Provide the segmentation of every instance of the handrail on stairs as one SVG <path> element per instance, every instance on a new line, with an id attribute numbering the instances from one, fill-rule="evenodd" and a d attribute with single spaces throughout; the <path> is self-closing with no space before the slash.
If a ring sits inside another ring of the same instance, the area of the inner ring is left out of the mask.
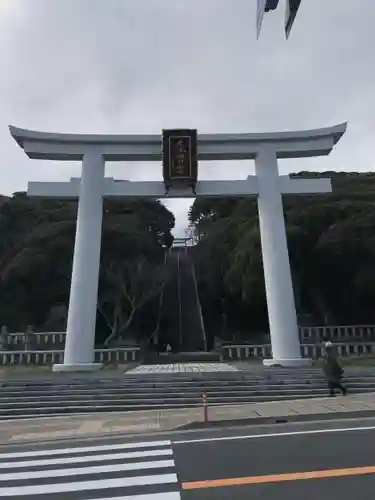
<path id="1" fill-rule="evenodd" d="M 193 280 L 195 291 L 198 308 L 199 315 L 203 337 L 204 346 L 204 350 L 207 351 L 207 337 L 206 335 L 204 323 L 202 309 L 200 300 L 199 295 L 198 287 L 197 283 L 195 270 L 195 266 L 192 260 L 191 259 L 192 272 Z"/>
<path id="2" fill-rule="evenodd" d="M 162 313 L 163 301 L 164 295 L 165 279 L 165 272 L 164 277 L 161 287 L 159 298 L 158 316 L 155 328 L 151 334 L 147 339 L 143 347 L 141 357 L 143 361 L 145 353 L 147 351 L 147 347 L 150 342 L 153 341 L 158 334 L 159 333 Z M 168 256 L 171 250 L 166 247 L 164 255 L 164 271 L 167 266 Z"/>

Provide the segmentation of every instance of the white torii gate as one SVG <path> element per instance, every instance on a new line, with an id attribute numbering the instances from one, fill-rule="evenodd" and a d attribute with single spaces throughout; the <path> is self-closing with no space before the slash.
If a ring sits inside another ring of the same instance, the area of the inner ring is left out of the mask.
<path id="1" fill-rule="evenodd" d="M 333 127 L 304 131 L 258 134 L 199 134 L 198 139 L 198 160 L 206 161 L 255 159 L 255 175 L 243 180 L 223 181 L 198 181 L 195 194 L 189 189 L 171 189 L 166 196 L 164 183 L 156 181 L 144 182 L 134 182 L 104 178 L 106 161 L 162 161 L 161 135 L 94 135 L 45 133 L 10 127 L 10 133 L 30 158 L 64 161 L 82 161 L 82 178 L 73 178 L 68 182 L 28 182 L 28 196 L 62 198 L 79 198 L 77 222 L 65 349 L 63 364 L 53 366 L 53 371 L 86 371 L 100 368 L 100 364 L 94 362 L 94 349 L 101 242 L 103 197 L 147 198 L 232 197 L 258 196 L 258 205 L 262 252 L 272 351 L 272 359 L 263 360 L 265 365 L 297 366 L 309 364 L 311 360 L 301 358 L 300 345 L 281 194 L 310 194 L 331 192 L 331 179 L 291 179 L 287 176 L 279 176 L 277 159 L 328 155 L 345 132 L 348 124 L 344 123 Z"/>

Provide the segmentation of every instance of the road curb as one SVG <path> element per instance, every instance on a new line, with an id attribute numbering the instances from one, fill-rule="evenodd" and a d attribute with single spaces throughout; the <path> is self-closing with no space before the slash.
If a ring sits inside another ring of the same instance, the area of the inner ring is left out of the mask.
<path id="1" fill-rule="evenodd" d="M 375 417 L 375 410 L 364 410 L 343 412 L 318 413 L 314 414 L 291 415 L 272 417 L 243 418 L 201 422 L 193 422 L 179 427 L 179 431 L 190 430 L 199 430 L 201 429 L 208 430 L 212 428 L 219 428 L 263 425 L 278 424 L 332 420 L 338 420 L 358 418 Z"/>

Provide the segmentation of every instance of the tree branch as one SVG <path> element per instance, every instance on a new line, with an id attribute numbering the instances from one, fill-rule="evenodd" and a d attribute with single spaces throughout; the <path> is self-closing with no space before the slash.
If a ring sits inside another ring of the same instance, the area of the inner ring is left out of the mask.
<path id="1" fill-rule="evenodd" d="M 98 305 L 97 307 L 99 312 L 103 317 L 108 327 L 112 330 L 112 323 L 109 319 L 106 313 L 104 311 L 103 306 L 98 300 Z"/>

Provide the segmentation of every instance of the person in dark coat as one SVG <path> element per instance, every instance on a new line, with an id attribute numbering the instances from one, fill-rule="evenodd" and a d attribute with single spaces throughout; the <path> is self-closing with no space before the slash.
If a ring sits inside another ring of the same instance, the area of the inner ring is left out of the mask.
<path id="1" fill-rule="evenodd" d="M 340 365 L 331 342 L 325 342 L 325 354 L 323 360 L 323 371 L 328 385 L 329 391 L 330 396 L 335 396 L 335 389 L 339 389 L 343 395 L 347 395 L 347 390 L 345 386 L 341 383 L 344 371 Z"/>

